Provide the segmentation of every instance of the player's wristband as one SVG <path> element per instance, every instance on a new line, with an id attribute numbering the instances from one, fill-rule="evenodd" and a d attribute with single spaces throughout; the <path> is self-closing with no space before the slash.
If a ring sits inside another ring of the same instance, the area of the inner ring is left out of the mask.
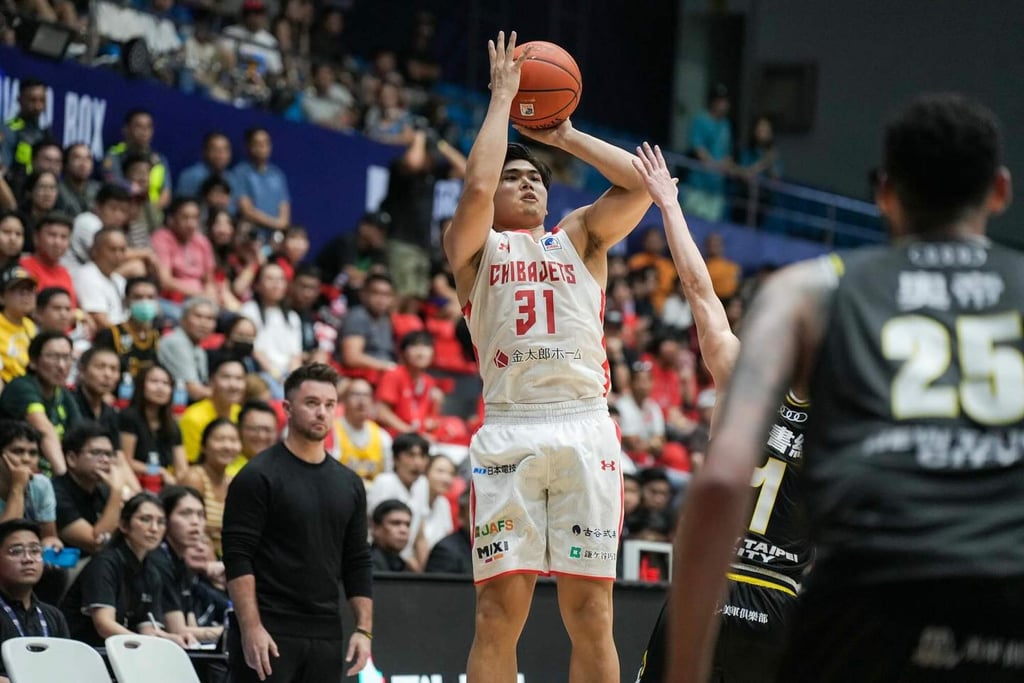
<path id="1" fill-rule="evenodd" d="M 373 641 L 373 635 L 371 631 L 365 629 L 359 628 L 355 628 L 354 631 L 364 636 L 369 640 Z"/>

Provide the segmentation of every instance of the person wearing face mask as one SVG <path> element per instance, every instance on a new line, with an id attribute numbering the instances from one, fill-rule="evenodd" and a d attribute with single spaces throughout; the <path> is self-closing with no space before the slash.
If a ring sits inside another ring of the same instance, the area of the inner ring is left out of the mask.
<path id="1" fill-rule="evenodd" d="M 208 365 L 212 367 L 220 362 L 221 358 L 229 358 L 241 362 L 245 369 L 246 374 L 256 374 L 261 371 L 253 356 L 254 344 L 257 334 L 257 328 L 255 323 L 245 316 L 237 315 L 228 324 L 224 334 L 225 339 L 220 348 L 208 352 Z"/>
<path id="2" fill-rule="evenodd" d="M 153 327 L 159 311 L 159 305 L 157 301 L 157 285 L 147 277 L 135 277 L 127 280 L 125 286 L 125 303 L 130 315 L 126 321 L 99 331 L 94 342 L 94 347 L 114 349 L 121 358 L 121 372 L 136 377 L 140 370 L 153 364 L 157 357 L 159 334 Z"/>

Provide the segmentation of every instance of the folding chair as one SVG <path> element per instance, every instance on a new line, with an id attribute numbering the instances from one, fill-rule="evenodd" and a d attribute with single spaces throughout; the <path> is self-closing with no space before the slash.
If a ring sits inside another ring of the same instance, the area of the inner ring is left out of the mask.
<path id="1" fill-rule="evenodd" d="M 79 683 L 110 683 L 110 678 L 103 660 L 96 650 L 82 642 L 61 638 L 17 637 L 4 642 L 0 650 L 11 683 L 53 683 L 57 681 L 75 681 Z"/>
<path id="2" fill-rule="evenodd" d="M 186 651 L 173 642 L 159 637 L 132 634 L 110 636 L 105 642 L 107 654 L 118 683 L 200 683 L 198 676 Z"/>

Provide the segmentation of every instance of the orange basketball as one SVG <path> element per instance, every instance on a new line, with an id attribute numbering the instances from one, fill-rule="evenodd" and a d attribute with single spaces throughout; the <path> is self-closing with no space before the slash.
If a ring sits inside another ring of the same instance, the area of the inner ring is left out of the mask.
<path id="1" fill-rule="evenodd" d="M 519 56 L 528 46 L 532 46 L 530 54 L 523 64 L 519 89 L 512 103 L 510 117 L 515 124 L 530 128 L 540 129 L 555 127 L 572 115 L 578 105 L 582 90 L 582 81 L 580 71 L 573 57 L 558 45 L 543 41 L 532 41 L 515 47 L 515 57 Z"/>

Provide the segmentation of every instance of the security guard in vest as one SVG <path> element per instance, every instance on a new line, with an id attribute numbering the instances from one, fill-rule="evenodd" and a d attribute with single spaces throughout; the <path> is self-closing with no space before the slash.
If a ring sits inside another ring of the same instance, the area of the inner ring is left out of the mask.
<path id="1" fill-rule="evenodd" d="M 172 191 L 170 170 L 166 157 L 150 147 L 154 130 L 153 117 L 149 111 L 142 109 L 132 109 L 125 116 L 123 124 L 124 140 L 109 149 L 103 163 L 103 173 L 105 182 L 124 182 L 122 163 L 128 153 L 149 155 L 151 163 L 149 194 L 150 201 L 160 209 L 164 209 L 170 201 Z"/>
<path id="2" fill-rule="evenodd" d="M 21 79 L 19 86 L 19 112 L 17 116 L 7 121 L 0 129 L 0 163 L 12 186 L 19 186 L 32 171 L 31 162 L 33 145 L 52 136 L 51 128 L 41 126 L 41 118 L 46 108 L 46 86 L 43 82 L 33 79 Z"/>

